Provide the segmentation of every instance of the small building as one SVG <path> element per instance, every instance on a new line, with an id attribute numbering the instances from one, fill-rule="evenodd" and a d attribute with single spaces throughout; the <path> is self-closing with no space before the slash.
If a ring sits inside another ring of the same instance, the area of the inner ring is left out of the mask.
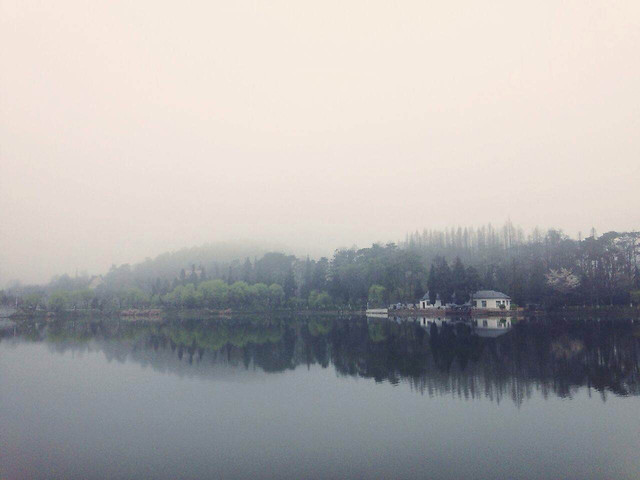
<path id="1" fill-rule="evenodd" d="M 471 305 L 473 309 L 501 310 L 510 309 L 511 303 L 510 297 L 504 293 L 492 290 L 480 290 L 471 295 Z"/>
<path id="2" fill-rule="evenodd" d="M 439 294 L 436 294 L 435 302 L 431 303 L 429 292 L 426 292 L 424 296 L 420 299 L 419 304 L 419 308 L 423 310 L 434 308 L 439 308 L 444 307 Z"/>

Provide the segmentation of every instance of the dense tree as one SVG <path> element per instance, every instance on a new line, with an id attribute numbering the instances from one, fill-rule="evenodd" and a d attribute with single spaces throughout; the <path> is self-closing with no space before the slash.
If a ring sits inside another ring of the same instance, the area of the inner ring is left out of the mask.
<path id="1" fill-rule="evenodd" d="M 436 295 L 440 295 L 441 300 L 446 303 L 451 301 L 454 289 L 451 270 L 445 258 L 440 256 L 437 256 L 431 266 L 428 283 L 431 302 L 435 302 Z"/>
<path id="2" fill-rule="evenodd" d="M 295 296 L 296 292 L 296 283 L 293 270 L 294 269 L 290 268 L 289 269 L 284 279 L 283 285 L 283 289 L 285 294 L 285 299 L 289 299 Z"/>
<path id="3" fill-rule="evenodd" d="M 258 283 L 250 286 L 250 295 L 255 306 L 260 307 L 267 307 L 269 304 L 269 288 L 266 284 L 262 283 Z"/>
<path id="4" fill-rule="evenodd" d="M 33 292 L 28 294 L 24 297 L 23 304 L 24 308 L 28 310 L 36 310 L 40 306 L 44 305 L 45 296 L 43 292 Z"/>
<path id="5" fill-rule="evenodd" d="M 330 295 L 326 292 L 321 292 L 316 290 L 312 290 L 310 294 L 308 299 L 309 307 L 315 309 L 325 309 L 331 306 L 332 303 Z"/>
<path id="6" fill-rule="evenodd" d="M 452 282 L 453 294 L 456 302 L 461 303 L 466 302 L 472 292 L 469 291 L 467 281 L 465 268 L 460 258 L 461 257 L 456 257 L 451 275 L 452 277 Z"/>
<path id="7" fill-rule="evenodd" d="M 571 239 L 560 230 L 541 231 L 537 228 L 526 238 L 522 231 L 508 221 L 503 227 L 458 228 L 441 231 L 428 230 L 409 234 L 403 243 L 374 244 L 366 248 L 345 248 L 336 250 L 332 258 L 302 259 L 279 252 L 259 252 L 240 248 L 208 246 L 182 250 L 133 265 L 113 265 L 105 275 L 97 277 L 60 275 L 44 286 L 12 285 L 5 292 L 5 303 L 10 299 L 28 309 L 43 303 L 77 309 L 97 308 L 105 310 L 153 305 L 178 307 L 239 308 L 272 308 L 308 306 L 311 292 L 327 292 L 334 306 L 364 308 L 369 300 L 372 286 L 384 287 L 384 303 L 415 302 L 428 289 L 433 301 L 438 293 L 443 301 L 464 302 L 477 289 L 495 289 L 508 293 L 517 304 L 538 303 L 549 306 L 618 304 L 627 305 L 633 301 L 632 293 L 640 289 L 640 234 L 636 232 L 610 232 L 598 236 L 594 230 L 588 238 Z M 565 271 L 577 279 L 570 289 L 557 275 Z M 37 291 L 45 296 L 40 302 L 34 295 Z"/>
<path id="8" fill-rule="evenodd" d="M 69 305 L 69 293 L 64 290 L 56 290 L 49 296 L 48 303 L 49 309 L 57 312 L 65 310 Z"/>
<path id="9" fill-rule="evenodd" d="M 386 291 L 385 287 L 378 285 L 373 285 L 369 288 L 368 297 L 368 306 L 371 308 L 377 308 L 385 306 L 387 304 Z"/>
<path id="10" fill-rule="evenodd" d="M 468 266 L 466 269 L 465 276 L 467 292 L 469 294 L 474 292 L 480 289 L 481 283 L 480 276 L 477 269 L 472 266 Z"/>
<path id="11" fill-rule="evenodd" d="M 245 305 L 249 300 L 249 285 L 243 281 L 239 281 L 232 284 L 229 289 L 228 297 L 230 305 L 234 307 L 239 308 Z"/>
<path id="12" fill-rule="evenodd" d="M 249 258 L 250 257 L 247 257 L 243 266 L 242 279 L 243 281 L 247 283 L 251 283 L 252 282 L 254 278 L 253 271 L 253 267 Z"/>
<path id="13" fill-rule="evenodd" d="M 283 303 L 285 298 L 285 294 L 283 288 L 278 284 L 274 283 L 269 286 L 269 301 L 271 306 L 275 308 L 280 307 Z"/>

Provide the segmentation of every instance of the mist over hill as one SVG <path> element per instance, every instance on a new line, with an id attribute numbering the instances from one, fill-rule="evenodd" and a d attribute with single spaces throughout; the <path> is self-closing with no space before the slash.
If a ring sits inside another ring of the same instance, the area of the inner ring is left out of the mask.
<path id="1" fill-rule="evenodd" d="M 238 242 L 220 242 L 210 243 L 198 246 L 188 247 L 158 255 L 154 258 L 148 258 L 131 266 L 135 278 L 140 280 L 150 278 L 172 279 L 179 275 L 183 269 L 189 269 L 194 265 L 214 275 L 221 274 L 224 267 L 232 266 L 247 258 L 259 258 L 269 251 L 289 252 L 289 248 L 283 245 L 271 244 L 261 244 L 245 241 Z"/>
<path id="2" fill-rule="evenodd" d="M 337 248 L 331 256 L 316 258 L 294 255 L 283 248 L 276 250 L 254 243 L 215 243 L 168 252 L 135 264 L 114 265 L 102 275 L 56 276 L 46 285 L 13 285 L 2 292 L 2 302 L 20 299 L 26 308 L 79 309 L 115 309 L 146 306 L 180 308 L 204 307 L 246 309 L 285 308 L 361 308 L 368 304 L 413 303 L 428 291 L 431 297 L 439 295 L 444 303 L 466 303 L 472 293 L 480 289 L 498 290 L 510 296 L 515 304 L 543 304 L 551 308 L 563 305 L 627 305 L 640 302 L 640 232 L 608 232 L 599 236 L 595 230 L 586 238 L 572 239 L 560 230 L 535 230 L 527 234 L 509 221 L 499 228 L 488 225 L 477 228 L 453 228 L 442 230 L 426 230 L 410 234 L 400 243 L 374 244 L 365 248 Z"/>

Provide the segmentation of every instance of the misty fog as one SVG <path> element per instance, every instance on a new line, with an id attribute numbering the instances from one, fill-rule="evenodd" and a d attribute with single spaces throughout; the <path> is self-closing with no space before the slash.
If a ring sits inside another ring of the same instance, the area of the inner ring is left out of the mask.
<path id="1" fill-rule="evenodd" d="M 555 226 L 574 236 L 579 232 L 638 229 L 640 225 L 640 3 L 636 1 L 606 2 L 400 2 L 194 2 L 186 4 L 145 1 L 44 2 L 3 0 L 0 6 L 0 260 L 0 286 L 13 279 L 43 283 L 53 275 L 80 270 L 101 274 L 113 264 L 140 261 L 167 251 L 210 242 L 250 242 L 314 256 L 330 254 L 337 247 L 401 239 L 409 231 L 460 225 L 501 224 L 509 218 L 526 229 Z"/>

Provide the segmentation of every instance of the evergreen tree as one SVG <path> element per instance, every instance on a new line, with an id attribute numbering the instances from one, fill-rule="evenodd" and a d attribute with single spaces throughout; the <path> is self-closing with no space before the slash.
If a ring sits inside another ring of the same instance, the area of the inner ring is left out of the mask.
<path id="1" fill-rule="evenodd" d="M 456 258 L 452 272 L 452 284 L 453 290 L 455 297 L 456 303 L 461 304 L 467 301 L 469 296 L 465 269 L 460 257 L 456 257 Z"/>
<path id="2" fill-rule="evenodd" d="M 438 282 L 436 276 L 436 270 L 434 264 L 431 264 L 428 279 L 429 302 L 433 304 L 435 302 L 437 294 L 436 290 L 438 287 Z"/>
<path id="3" fill-rule="evenodd" d="M 445 303 L 450 302 L 454 291 L 451 270 L 445 258 L 439 256 L 435 258 L 430 270 L 429 279 L 429 286 L 430 300 L 435 302 L 436 295 L 440 295 L 441 300 Z"/>
<path id="4" fill-rule="evenodd" d="M 476 268 L 469 266 L 466 270 L 466 289 L 469 295 L 469 296 L 480 289 L 481 285 L 481 281 L 480 276 Z"/>
<path id="5" fill-rule="evenodd" d="M 288 300 L 295 296 L 296 290 L 296 285 L 295 280 L 294 273 L 292 268 L 290 268 L 285 278 L 284 282 L 283 289 L 285 293 L 285 299 Z"/>
<path id="6" fill-rule="evenodd" d="M 243 267 L 242 274 L 242 280 L 247 283 L 253 283 L 253 268 L 250 260 L 249 257 L 246 257 Z"/>

